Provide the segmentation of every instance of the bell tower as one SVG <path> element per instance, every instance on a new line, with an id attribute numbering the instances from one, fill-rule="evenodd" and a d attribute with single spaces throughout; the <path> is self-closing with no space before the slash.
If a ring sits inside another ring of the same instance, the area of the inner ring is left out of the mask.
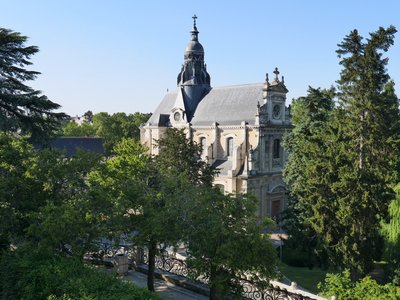
<path id="1" fill-rule="evenodd" d="M 180 72 L 177 77 L 177 86 L 181 89 L 185 110 L 186 118 L 189 123 L 191 120 L 199 103 L 206 94 L 211 90 L 210 81 L 210 76 L 206 69 L 206 65 L 204 61 L 204 49 L 198 40 L 199 31 L 197 30 L 196 23 L 197 16 L 193 15 L 193 27 L 191 32 L 191 38 L 184 52 L 184 62 Z"/>
<path id="2" fill-rule="evenodd" d="M 269 82 L 268 73 L 266 75 L 266 80 L 263 87 L 263 97 L 264 105 L 266 105 L 266 109 L 269 122 L 273 124 L 284 124 L 287 120 L 286 119 L 287 115 L 285 106 L 286 96 L 288 90 L 285 85 L 283 75 L 280 81 L 278 77 L 280 73 L 276 67 L 273 73 L 274 73 L 275 77 L 272 82 Z"/>

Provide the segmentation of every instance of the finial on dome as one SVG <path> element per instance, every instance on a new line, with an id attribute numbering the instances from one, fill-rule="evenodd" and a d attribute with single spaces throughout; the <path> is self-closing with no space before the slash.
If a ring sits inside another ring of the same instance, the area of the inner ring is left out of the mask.
<path id="1" fill-rule="evenodd" d="M 269 76 L 267 72 L 266 75 L 266 80 L 265 80 L 268 84 L 269 80 Z"/>

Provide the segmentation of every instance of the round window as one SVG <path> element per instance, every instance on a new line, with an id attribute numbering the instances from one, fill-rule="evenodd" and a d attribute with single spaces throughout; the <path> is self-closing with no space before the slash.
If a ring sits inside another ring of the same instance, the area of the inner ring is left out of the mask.
<path id="1" fill-rule="evenodd" d="M 179 112 L 175 112 L 174 115 L 174 120 L 176 121 L 180 121 L 181 117 L 180 113 Z"/>

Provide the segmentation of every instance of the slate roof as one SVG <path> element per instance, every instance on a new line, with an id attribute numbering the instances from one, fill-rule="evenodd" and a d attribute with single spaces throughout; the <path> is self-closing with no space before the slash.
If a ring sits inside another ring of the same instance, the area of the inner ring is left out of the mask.
<path id="1" fill-rule="evenodd" d="M 147 122 L 150 125 L 166 126 L 166 123 L 165 116 L 169 116 L 173 107 L 175 103 L 176 98 L 178 94 L 178 90 L 174 90 L 174 91 L 169 92 L 165 95 L 163 99 L 150 118 Z"/>
<path id="2" fill-rule="evenodd" d="M 79 148 L 80 149 L 104 155 L 105 153 L 102 141 L 102 138 L 82 137 L 56 137 L 50 141 L 50 147 L 62 150 L 66 150 L 68 157 L 74 156 Z"/>
<path id="3" fill-rule="evenodd" d="M 217 160 L 213 163 L 213 167 L 219 170 L 219 175 L 227 175 L 229 170 L 232 170 L 232 161 L 230 160 Z"/>
<path id="4" fill-rule="evenodd" d="M 222 125 L 240 125 L 243 120 L 253 126 L 255 122 L 255 116 L 257 112 L 257 103 L 262 104 L 262 90 L 263 84 L 249 84 L 233 86 L 213 88 L 203 99 L 198 106 L 191 121 L 192 125 L 211 125 L 214 121 Z"/>
<path id="5" fill-rule="evenodd" d="M 262 106 L 262 91 L 263 83 L 251 84 L 212 88 L 210 92 L 202 99 L 197 108 L 190 123 L 195 126 L 208 126 L 216 122 L 222 125 L 239 125 L 244 121 L 251 125 L 254 125 L 258 101 Z M 178 90 L 167 93 L 162 101 L 148 121 L 149 125 L 166 126 L 165 116 L 169 116 L 173 107 L 178 94 Z"/>

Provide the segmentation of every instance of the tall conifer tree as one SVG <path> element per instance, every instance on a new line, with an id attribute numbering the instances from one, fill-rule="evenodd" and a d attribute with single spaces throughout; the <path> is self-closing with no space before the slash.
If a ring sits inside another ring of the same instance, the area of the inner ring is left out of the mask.
<path id="1" fill-rule="evenodd" d="M 67 116 L 63 113 L 57 113 L 53 111 L 61 106 L 51 101 L 39 91 L 25 84 L 28 81 L 34 80 L 40 73 L 36 71 L 27 70 L 26 67 L 32 64 L 29 59 L 40 50 L 35 46 L 26 46 L 27 37 L 7 29 L 0 28 L 0 130 L 10 132 L 18 132 L 29 135 L 34 140 L 38 140 L 51 133 L 58 128 L 60 120 Z"/>
<path id="2" fill-rule="evenodd" d="M 393 163 L 397 154 L 396 140 L 399 134 L 399 117 L 398 100 L 390 91 L 390 79 L 386 67 L 389 59 L 383 56 L 394 42 L 395 27 L 391 26 L 386 29 L 381 27 L 376 32 L 370 33 L 370 37 L 365 42 L 355 29 L 339 45 L 338 54 L 341 59 L 340 63 L 343 67 L 339 82 L 339 91 L 340 107 L 343 111 L 340 120 L 343 135 L 347 145 L 345 149 L 348 162 L 344 167 L 338 185 L 338 220 L 343 226 L 343 241 L 338 248 L 339 252 L 343 254 L 344 261 L 354 271 L 363 274 L 372 267 L 373 255 L 378 253 L 381 247 L 378 233 L 380 220 L 386 216 L 389 202 L 393 197 L 393 191 L 390 186 L 393 182 Z"/>
<path id="3" fill-rule="evenodd" d="M 399 117 L 398 100 L 394 93 L 393 85 L 386 69 L 388 61 L 383 55 L 393 43 L 396 29 L 392 26 L 386 29 L 380 28 L 365 41 L 355 29 L 339 45 L 337 52 L 341 60 L 342 69 L 338 88 L 339 105 L 322 119 L 318 120 L 312 109 L 318 102 L 311 92 L 303 101 L 302 110 L 293 110 L 294 123 L 299 119 L 296 129 L 288 136 L 289 160 L 285 171 L 291 190 L 310 225 L 321 238 L 332 262 L 336 265 L 350 268 L 354 278 L 371 270 L 373 260 L 379 257 L 382 246 L 379 234 L 380 221 L 387 216 L 388 205 L 393 196 L 394 170 L 397 153 L 399 130 Z"/>

